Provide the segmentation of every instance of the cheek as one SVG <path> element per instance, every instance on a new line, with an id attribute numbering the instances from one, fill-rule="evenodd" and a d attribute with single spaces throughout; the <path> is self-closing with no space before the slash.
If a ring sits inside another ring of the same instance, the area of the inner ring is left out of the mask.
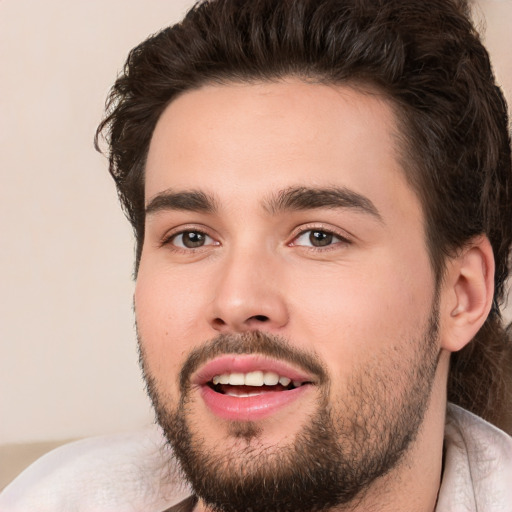
<path id="1" fill-rule="evenodd" d="M 172 375 L 175 381 L 185 358 L 193 344 L 205 340 L 198 331 L 198 313 L 201 309 L 201 295 L 190 286 L 190 282 L 178 275 L 163 271 L 161 273 L 156 266 L 141 265 L 136 284 L 134 300 L 138 334 L 144 350 L 146 365 L 153 376 L 168 383 Z"/>
<path id="2" fill-rule="evenodd" d="M 295 296 L 291 306 L 295 311 L 295 332 L 305 346 L 310 344 L 324 361 L 342 375 L 365 360 L 387 353 L 389 349 L 410 350 L 411 341 L 416 340 L 428 320 L 431 311 L 433 295 L 433 279 L 428 261 L 423 257 L 419 262 L 417 254 L 406 253 L 400 258 L 382 253 L 372 261 L 332 269 L 328 272 L 309 273 L 290 296 Z"/>

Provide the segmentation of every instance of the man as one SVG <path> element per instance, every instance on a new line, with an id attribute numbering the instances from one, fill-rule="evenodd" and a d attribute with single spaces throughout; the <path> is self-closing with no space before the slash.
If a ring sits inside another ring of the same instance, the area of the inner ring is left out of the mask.
<path id="1" fill-rule="evenodd" d="M 146 510 L 243 511 L 506 511 L 512 508 L 512 440 L 502 429 L 511 429 L 511 342 L 499 317 L 512 240 L 512 176 L 505 104 L 492 76 L 487 54 L 467 18 L 466 5 L 458 1 L 376 0 L 215 0 L 197 5 L 180 24 L 165 30 L 135 48 L 111 93 L 108 114 L 97 133 L 107 132 L 111 171 L 137 239 L 135 308 L 142 369 L 159 424 L 172 449 L 155 452 L 158 434 L 143 434 L 121 440 L 119 448 L 94 452 L 114 466 L 113 474 L 92 482 L 78 462 L 59 464 L 89 486 L 87 495 L 65 503 L 74 510 L 141 510 L 147 492 Z M 21 482 L 11 489 L 11 510 L 19 510 Z M 49 463 L 24 479 L 33 485 Z M 114 490 L 128 481 L 130 498 Z M 88 462 L 88 472 L 108 465 Z"/>

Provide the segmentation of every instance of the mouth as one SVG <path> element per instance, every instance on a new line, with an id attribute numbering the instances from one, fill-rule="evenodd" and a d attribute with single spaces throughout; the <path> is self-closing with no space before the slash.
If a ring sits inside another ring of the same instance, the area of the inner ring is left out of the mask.
<path id="1" fill-rule="evenodd" d="M 309 381 L 297 380 L 293 380 L 289 377 L 280 375 L 272 371 L 262 371 L 259 370 L 246 373 L 225 373 L 215 376 L 205 384 L 216 392 L 226 395 L 241 398 L 261 395 L 270 392 L 277 392 L 290 391 L 310 383 Z"/>
<path id="2" fill-rule="evenodd" d="M 234 421 L 255 421 L 274 414 L 283 409 L 289 408 L 293 402 L 313 387 L 315 383 L 311 377 L 284 362 L 269 359 L 262 356 L 246 355 L 233 355 L 219 358 L 205 365 L 191 381 L 200 388 L 202 398 L 206 406 L 215 416 Z"/>

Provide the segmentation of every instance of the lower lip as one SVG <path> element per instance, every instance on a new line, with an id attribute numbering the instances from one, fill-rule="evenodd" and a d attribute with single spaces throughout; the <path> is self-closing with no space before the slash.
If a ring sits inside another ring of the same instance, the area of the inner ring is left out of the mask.
<path id="1" fill-rule="evenodd" d="M 254 421 L 266 418 L 285 408 L 304 394 L 312 386 L 308 385 L 304 385 L 294 389 L 285 391 L 270 391 L 257 395 L 246 397 L 238 397 L 226 395 L 216 392 L 205 384 L 201 389 L 202 398 L 207 406 L 213 414 L 224 419 L 239 421 Z"/>

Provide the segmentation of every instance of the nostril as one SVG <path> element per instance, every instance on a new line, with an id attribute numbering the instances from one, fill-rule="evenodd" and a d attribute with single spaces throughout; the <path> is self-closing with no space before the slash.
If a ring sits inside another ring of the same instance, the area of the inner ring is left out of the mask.
<path id="1" fill-rule="evenodd" d="M 241 332 L 250 329 L 257 328 L 257 326 L 266 323 L 270 323 L 271 321 L 270 317 L 263 315 L 254 315 L 245 319 L 243 322 L 239 323 L 236 318 L 228 320 L 224 320 L 223 318 L 219 317 L 214 318 L 211 322 L 213 328 L 220 331 L 224 331 L 226 329 L 233 329 Z"/>
<path id="2" fill-rule="evenodd" d="M 253 316 L 249 319 L 253 319 L 256 320 L 260 322 L 265 322 L 269 321 L 269 318 L 267 316 L 263 315 L 256 315 L 254 316 Z"/>
<path id="3" fill-rule="evenodd" d="M 221 327 L 227 324 L 226 323 L 226 322 L 220 318 L 216 318 L 213 320 L 213 324 L 217 327 Z"/>

